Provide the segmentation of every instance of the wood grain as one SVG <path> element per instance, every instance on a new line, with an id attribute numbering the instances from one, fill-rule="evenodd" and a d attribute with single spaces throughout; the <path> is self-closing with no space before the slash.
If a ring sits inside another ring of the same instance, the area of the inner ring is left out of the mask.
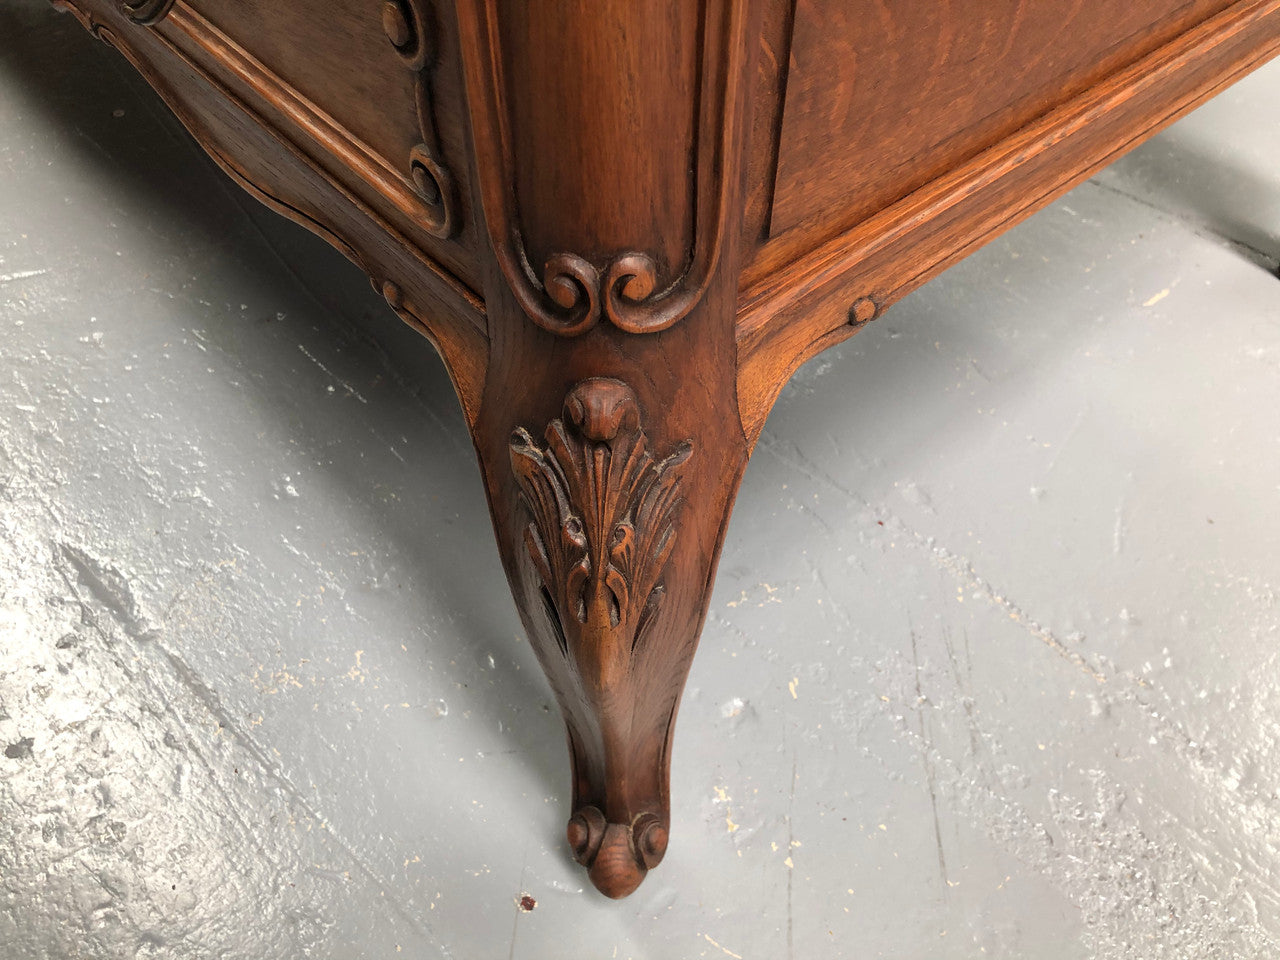
<path id="1" fill-rule="evenodd" d="M 701 299 L 721 258 L 739 180 L 749 50 L 747 24 L 754 24 L 748 0 L 710 0 L 698 5 L 670 0 L 634 0 L 630 3 L 567 3 L 562 0 L 460 0 L 458 12 L 480 192 L 493 251 L 515 297 L 530 320 L 558 336 L 578 336 L 604 319 L 627 333 L 657 333 L 680 321 Z"/>
<path id="2" fill-rule="evenodd" d="M 813 242 L 839 233 L 961 163 L 989 145 L 1229 5 L 1231 0 L 1146 0 L 1140 3 L 1117 3 L 1112 0 L 980 0 L 951 0 L 941 3 L 848 2 L 844 0 L 798 0 L 769 234 L 778 239 L 748 270 L 748 283 Z"/>

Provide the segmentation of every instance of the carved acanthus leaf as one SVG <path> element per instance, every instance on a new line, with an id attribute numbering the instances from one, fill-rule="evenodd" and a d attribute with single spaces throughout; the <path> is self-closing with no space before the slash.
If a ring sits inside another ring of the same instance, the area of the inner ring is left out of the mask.
<path id="1" fill-rule="evenodd" d="M 688 441 L 660 462 L 649 453 L 634 394 L 622 382 L 609 379 L 591 379 L 577 385 L 565 400 L 563 419 L 554 419 L 545 430 L 545 446 L 540 446 L 524 428 L 518 428 L 511 439 L 511 462 L 532 521 L 525 530 L 525 545 L 563 631 L 567 653 L 573 655 L 585 679 L 606 685 L 618 664 L 637 646 L 662 597 L 661 577 L 674 546 L 674 517 L 680 502 L 678 488 L 683 468 L 693 449 Z"/>

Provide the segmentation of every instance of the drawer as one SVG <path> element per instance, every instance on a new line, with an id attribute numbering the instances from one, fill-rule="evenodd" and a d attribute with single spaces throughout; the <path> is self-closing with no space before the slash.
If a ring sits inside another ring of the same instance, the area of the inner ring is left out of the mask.
<path id="1" fill-rule="evenodd" d="M 446 5 L 414 0 L 334 4 L 331 0 L 192 0 L 175 8 L 150 31 L 216 85 L 226 90 L 379 215 L 393 223 L 423 251 L 472 290 L 479 290 L 467 182 L 467 145 L 456 30 Z M 127 35 L 132 44 L 145 39 L 133 28 Z"/>

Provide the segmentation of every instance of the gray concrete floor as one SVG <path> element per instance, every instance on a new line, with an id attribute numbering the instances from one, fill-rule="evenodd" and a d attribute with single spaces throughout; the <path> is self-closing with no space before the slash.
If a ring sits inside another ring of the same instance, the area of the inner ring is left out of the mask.
<path id="1" fill-rule="evenodd" d="M 633 898 L 616 904 L 596 895 L 564 852 L 568 768 L 558 717 L 503 586 L 465 426 L 439 363 L 336 252 L 256 205 L 218 173 L 121 59 L 36 0 L 0 6 L 0 757 L 0 958 L 515 958 L 1276 958 L 1278 951 L 1280 536 L 1280 282 L 1268 273 L 1280 248 L 1280 65 L 1265 69 L 903 302 L 856 339 L 805 366 L 783 393 L 746 476 L 678 729 L 671 853 Z"/>

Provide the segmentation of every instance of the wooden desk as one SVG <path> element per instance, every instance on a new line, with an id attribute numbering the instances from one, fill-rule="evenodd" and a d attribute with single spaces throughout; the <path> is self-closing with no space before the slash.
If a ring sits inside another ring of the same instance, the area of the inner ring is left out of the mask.
<path id="1" fill-rule="evenodd" d="M 623 897 L 664 857 L 670 825 L 668 775 L 675 714 L 700 629 L 729 512 L 747 458 L 779 389 L 800 363 L 875 319 L 895 300 L 1278 52 L 1280 0 L 959 0 L 945 5 L 875 0 L 301 0 L 54 0 L 131 60 L 229 175 L 265 203 L 323 236 L 364 269 L 398 315 L 434 342 L 450 371 L 480 459 L 498 543 L 516 602 L 567 723 L 575 792 L 567 839 L 599 890 Z"/>

